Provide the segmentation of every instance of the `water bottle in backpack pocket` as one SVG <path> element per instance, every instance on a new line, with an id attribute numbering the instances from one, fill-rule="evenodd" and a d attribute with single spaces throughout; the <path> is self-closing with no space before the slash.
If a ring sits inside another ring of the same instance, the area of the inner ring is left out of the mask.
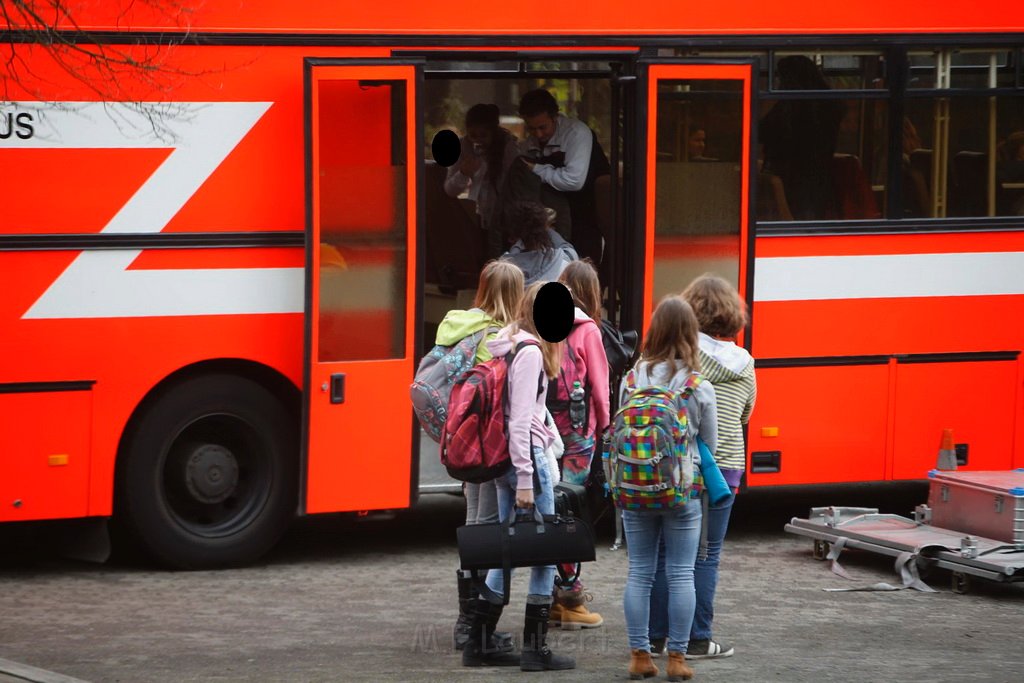
<path id="1" fill-rule="evenodd" d="M 656 385 L 635 389 L 635 371 L 630 371 L 626 377 L 628 398 L 613 418 L 611 428 L 603 441 L 602 456 L 608 486 L 617 506 L 622 509 L 659 511 L 685 504 L 694 483 L 694 451 L 692 447 L 686 403 L 702 380 L 698 374 L 691 375 L 679 391 Z"/>
<path id="2" fill-rule="evenodd" d="M 585 436 L 588 425 L 590 394 L 586 381 L 587 368 L 581 356 L 570 344 L 566 344 L 566 348 L 558 375 L 549 383 L 546 404 L 552 415 L 558 432 L 564 436 L 572 432 Z"/>

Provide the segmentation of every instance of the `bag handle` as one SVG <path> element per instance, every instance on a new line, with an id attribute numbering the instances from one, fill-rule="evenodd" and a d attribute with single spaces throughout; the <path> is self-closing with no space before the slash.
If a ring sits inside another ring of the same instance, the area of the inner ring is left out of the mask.
<path id="1" fill-rule="evenodd" d="M 511 536 L 515 534 L 515 526 L 517 522 L 524 521 L 528 521 L 531 517 L 537 526 L 536 534 L 541 534 L 545 533 L 544 520 L 542 515 L 536 505 L 533 505 L 531 514 L 530 510 L 514 510 L 514 514 L 509 516 L 505 526 L 507 535 Z"/>
<path id="2" fill-rule="evenodd" d="M 513 510 L 502 526 L 501 541 L 501 550 L 503 594 L 500 596 L 488 587 L 483 580 L 478 579 L 478 589 L 481 595 L 489 602 L 493 604 L 508 605 L 510 601 L 511 579 L 511 544 L 510 537 L 515 535 L 515 527 L 518 522 L 527 522 L 532 521 L 537 525 L 536 534 L 545 533 L 544 518 L 535 504 L 532 509 L 532 516 L 528 510 Z"/>

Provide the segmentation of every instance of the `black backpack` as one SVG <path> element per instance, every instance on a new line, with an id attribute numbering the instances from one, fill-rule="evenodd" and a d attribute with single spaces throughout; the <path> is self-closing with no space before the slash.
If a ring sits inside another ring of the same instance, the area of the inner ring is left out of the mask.
<path id="1" fill-rule="evenodd" d="M 621 331 L 616 326 L 606 319 L 600 319 L 600 326 L 603 344 L 609 364 L 609 377 L 613 381 L 631 367 L 634 361 L 638 344 L 638 333 L 634 330 Z"/>

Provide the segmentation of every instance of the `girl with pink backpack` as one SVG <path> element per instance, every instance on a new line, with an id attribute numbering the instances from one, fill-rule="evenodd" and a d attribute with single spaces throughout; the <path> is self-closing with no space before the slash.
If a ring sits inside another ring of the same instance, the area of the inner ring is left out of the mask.
<path id="1" fill-rule="evenodd" d="M 585 485 L 589 475 L 597 439 L 609 426 L 609 366 L 598 322 L 601 318 L 600 284 L 597 271 L 589 260 L 568 263 L 558 280 L 570 290 L 575 304 L 574 324 L 565 341 L 565 352 L 559 374 L 549 384 L 547 404 L 564 444 L 561 479 L 570 484 Z M 578 565 L 569 564 L 560 566 L 554 589 L 554 603 L 551 610 L 551 623 L 566 630 L 600 627 L 603 623 L 601 615 L 588 609 L 585 603 L 593 599 L 579 580 Z"/>

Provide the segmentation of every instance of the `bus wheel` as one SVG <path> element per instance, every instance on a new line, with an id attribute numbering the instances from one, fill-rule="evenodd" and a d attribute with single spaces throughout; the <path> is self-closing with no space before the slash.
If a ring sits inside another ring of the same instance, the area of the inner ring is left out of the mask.
<path id="1" fill-rule="evenodd" d="M 129 435 L 119 471 L 118 515 L 132 537 L 161 563 L 187 569 L 243 564 L 257 559 L 278 541 L 296 510 L 297 474 L 297 438 L 295 424 L 284 404 L 260 384 L 244 378 L 227 374 L 195 377 L 173 387 L 146 410 Z"/>

